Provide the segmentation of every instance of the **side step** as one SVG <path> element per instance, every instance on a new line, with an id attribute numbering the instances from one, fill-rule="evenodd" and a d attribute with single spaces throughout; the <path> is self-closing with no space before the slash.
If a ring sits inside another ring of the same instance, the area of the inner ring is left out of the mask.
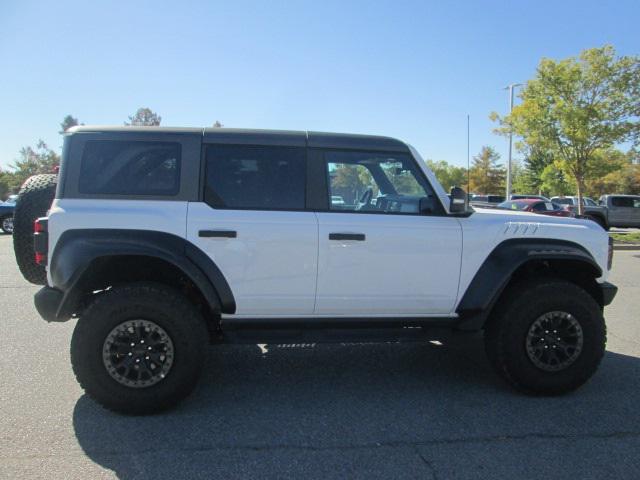
<path id="1" fill-rule="evenodd" d="M 377 318 L 310 318 L 288 319 L 250 319 L 226 318 L 222 320 L 222 342 L 241 344 L 270 343 L 343 343 L 378 342 L 423 342 L 446 339 L 460 319 L 456 317 L 443 317 L 439 318 L 405 318 L 399 319 Z"/>

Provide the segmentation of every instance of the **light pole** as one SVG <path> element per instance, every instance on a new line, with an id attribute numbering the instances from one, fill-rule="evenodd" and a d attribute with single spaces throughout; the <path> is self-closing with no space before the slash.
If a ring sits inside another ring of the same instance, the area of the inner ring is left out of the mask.
<path id="1" fill-rule="evenodd" d="M 506 200 L 509 200 L 510 198 L 512 187 L 512 141 L 513 133 L 512 128 L 510 128 L 509 135 L 508 161 L 507 168 L 506 195 Z M 522 84 L 518 83 L 512 83 L 503 89 L 509 90 L 510 103 L 509 104 L 509 114 L 511 114 L 513 108 L 514 90 L 515 87 L 522 86 Z"/>

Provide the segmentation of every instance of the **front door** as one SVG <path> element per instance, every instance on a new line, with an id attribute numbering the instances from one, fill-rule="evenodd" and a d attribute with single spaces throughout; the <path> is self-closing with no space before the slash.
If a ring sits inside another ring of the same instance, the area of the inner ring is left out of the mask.
<path id="1" fill-rule="evenodd" d="M 445 315 L 452 312 L 457 296 L 462 248 L 461 226 L 456 218 L 444 215 L 443 209 L 426 179 L 409 154 L 338 151 L 326 151 L 323 155 L 328 187 L 328 211 L 318 213 L 319 229 L 318 280 L 315 313 L 321 315 L 385 315 L 411 316 L 434 315 Z M 421 215 L 419 208 L 421 198 L 431 205 L 430 212 Z"/>

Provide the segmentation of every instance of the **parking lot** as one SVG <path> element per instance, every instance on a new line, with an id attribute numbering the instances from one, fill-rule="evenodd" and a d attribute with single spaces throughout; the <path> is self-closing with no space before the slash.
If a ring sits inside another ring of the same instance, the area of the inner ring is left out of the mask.
<path id="1" fill-rule="evenodd" d="M 455 338 L 443 345 L 402 344 L 333 346 L 268 346 L 265 354 L 255 346 L 211 348 L 204 376 L 196 392 L 175 411 L 151 417 L 126 417 L 104 411 L 84 395 L 74 379 L 69 362 L 69 344 L 74 322 L 48 325 L 37 316 L 31 297 L 38 288 L 25 282 L 16 268 L 10 236 L 0 236 L 0 478 L 303 478 L 640 478 L 640 251 L 616 251 L 611 281 L 621 288 L 615 301 L 606 311 L 609 332 L 608 351 L 598 374 L 584 387 L 570 396 L 534 399 L 511 391 L 489 368 L 479 336 Z"/>

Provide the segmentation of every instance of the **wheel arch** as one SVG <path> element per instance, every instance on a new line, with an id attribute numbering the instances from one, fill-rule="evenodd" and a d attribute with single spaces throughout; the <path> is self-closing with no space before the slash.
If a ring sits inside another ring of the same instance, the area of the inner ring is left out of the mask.
<path id="1" fill-rule="evenodd" d="M 602 291 L 595 280 L 602 275 L 602 269 L 584 247 L 573 242 L 553 239 L 510 239 L 501 243 L 490 253 L 476 273 L 466 290 L 456 310 L 461 320 L 457 328 L 463 330 L 477 330 L 482 328 L 500 297 L 510 285 L 524 281 L 528 278 L 547 276 L 568 280 L 582 287 L 603 307 L 606 303 Z"/>
<path id="2" fill-rule="evenodd" d="M 52 285 L 64 293 L 56 315 L 58 319 L 66 319 L 82 307 L 83 299 L 94 292 L 125 282 L 150 280 L 170 285 L 182 290 L 195 301 L 207 306 L 212 315 L 235 312 L 236 305 L 232 292 L 223 274 L 207 255 L 185 239 L 168 233 L 139 230 L 92 229 L 92 230 L 67 230 L 58 240 L 49 265 Z"/>

